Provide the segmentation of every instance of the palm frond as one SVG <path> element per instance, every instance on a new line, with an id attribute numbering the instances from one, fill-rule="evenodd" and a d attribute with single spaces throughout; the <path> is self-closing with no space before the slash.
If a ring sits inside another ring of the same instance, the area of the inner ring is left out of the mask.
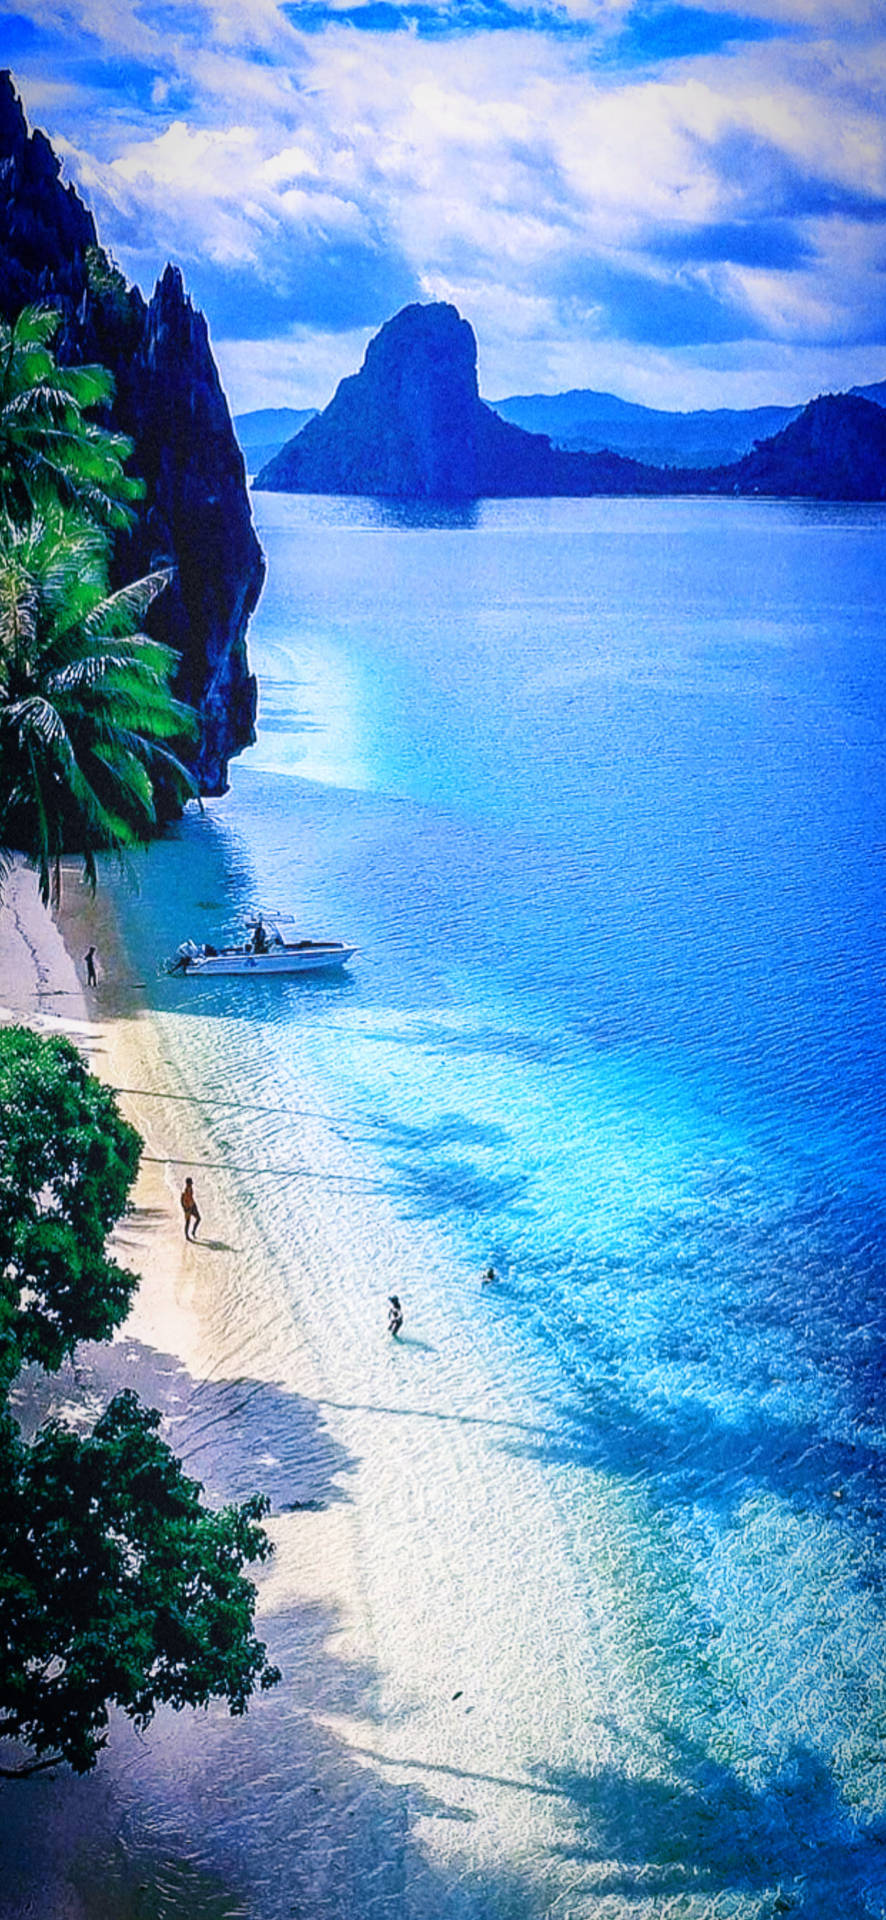
<path id="1" fill-rule="evenodd" d="M 195 793 L 195 782 L 177 755 L 178 743 L 198 737 L 199 717 L 170 691 L 180 656 L 143 631 L 148 609 L 173 576 L 167 566 L 110 592 L 111 529 L 129 526 L 144 484 L 124 471 L 133 449 L 128 439 L 85 417 L 88 409 L 108 404 L 114 384 L 102 368 L 59 369 L 51 348 L 59 317 L 49 309 L 32 309 L 13 328 L 0 323 L 0 847 L 20 844 L 38 871 L 44 901 L 58 889 L 61 853 L 75 850 L 82 858 L 88 885 L 96 882 L 96 853 L 103 846 L 119 852 L 145 842 L 156 821 L 155 783 L 159 778 L 181 800 Z"/>
<path id="2" fill-rule="evenodd" d="M 155 824 L 156 818 L 153 784 L 143 760 L 138 754 L 124 749 L 116 742 L 113 751 L 96 749 L 91 757 L 110 774 L 118 800 L 123 797 L 140 812 L 146 826 Z"/>
<path id="3" fill-rule="evenodd" d="M 80 410 L 100 405 L 109 406 L 113 400 L 116 389 L 116 382 L 110 370 L 98 364 L 88 364 L 60 369 L 66 389 Z"/>
<path id="4" fill-rule="evenodd" d="M 0 332 L 0 340 L 7 345 L 11 342 L 15 347 L 26 348 L 33 345 L 47 346 L 53 338 L 61 321 L 61 311 L 39 303 L 32 303 L 22 308 L 12 324 L 4 323 Z"/>
<path id="5" fill-rule="evenodd" d="M 130 633 L 143 621 L 146 612 L 156 598 L 172 582 L 174 570 L 167 567 L 158 569 L 104 597 L 84 622 L 84 631 L 88 636 Z M 178 656 L 168 649 L 162 649 L 173 666 L 177 664 Z"/>
<path id="6" fill-rule="evenodd" d="M 66 420 L 70 421 L 76 418 L 76 410 L 72 407 L 70 398 L 46 378 L 30 380 L 27 385 L 2 397 L 3 422 L 11 431 L 31 427 L 37 420 L 46 428 L 60 429 Z M 47 376 L 51 369 L 52 361 L 48 359 Z"/>

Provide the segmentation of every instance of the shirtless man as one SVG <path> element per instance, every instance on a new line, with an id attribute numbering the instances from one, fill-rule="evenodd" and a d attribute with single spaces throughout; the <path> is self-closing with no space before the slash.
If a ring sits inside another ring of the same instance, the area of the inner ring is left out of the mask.
<path id="1" fill-rule="evenodd" d="M 184 1216 L 184 1233 L 186 1241 L 195 1239 L 201 1219 L 194 1192 L 192 1179 L 189 1175 L 186 1179 L 180 1198 Z"/>

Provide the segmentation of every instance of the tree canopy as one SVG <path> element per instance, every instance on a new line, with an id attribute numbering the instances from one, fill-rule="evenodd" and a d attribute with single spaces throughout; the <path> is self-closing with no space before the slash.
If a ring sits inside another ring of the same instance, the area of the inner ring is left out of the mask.
<path id="1" fill-rule="evenodd" d="M 269 1687 L 279 1677 L 252 1631 L 255 1591 L 243 1568 L 269 1554 L 262 1496 L 213 1512 L 159 1433 L 160 1416 L 127 1391 L 116 1395 L 89 1433 L 51 1420 L 29 1441 L 15 1416 L 17 1374 L 29 1360 L 55 1370 L 81 1339 L 107 1339 L 123 1319 L 137 1281 L 106 1255 L 106 1235 L 124 1209 L 142 1148 L 137 1133 L 119 1114 L 113 1094 L 92 1076 L 69 1041 L 0 1028 L 0 1736 L 24 1743 L 31 1754 L 0 1773 L 31 1772 L 64 1760 L 80 1773 L 92 1767 L 106 1739 L 111 1704 L 144 1726 L 160 1704 L 200 1706 L 221 1695 L 235 1714 L 243 1713 L 256 1687 Z"/>
<path id="2" fill-rule="evenodd" d="M 102 531 L 54 502 L 19 524 L 8 523 L 0 544 L 0 767 L 3 781 L 0 827 L 3 843 L 24 850 L 38 870 L 43 903 L 58 895 L 61 855 L 70 850 L 82 855 L 87 882 L 95 886 L 97 853 L 101 848 L 121 852 L 145 842 L 156 824 L 153 775 L 162 765 L 170 788 L 182 799 L 194 792 L 193 780 L 171 747 L 195 733 L 195 716 L 170 691 L 177 655 L 139 629 L 145 613 L 168 577 L 162 570 L 112 593 L 108 589 L 108 546 Z"/>
<path id="3" fill-rule="evenodd" d="M 120 1116 L 113 1093 L 88 1072 L 78 1051 L 63 1037 L 44 1039 L 23 1028 L 0 1028 L 0 1392 L 7 1394 L 15 1375 L 30 1361 L 55 1371 L 81 1339 L 106 1339 L 126 1314 L 136 1283 L 135 1277 L 121 1269 L 106 1253 L 107 1234 L 123 1212 L 138 1168 L 141 1146 L 137 1132 Z"/>
<path id="4" fill-rule="evenodd" d="M 62 316 L 50 307 L 28 306 L 12 323 L 0 320 L 0 512 L 16 520 L 56 499 L 106 528 L 124 528 L 130 524 L 135 503 L 144 496 L 143 482 L 125 473 L 125 464 L 132 452 L 132 442 L 87 417 L 91 410 L 108 407 L 114 395 L 114 377 L 101 366 L 60 367 L 51 348 Z"/>
<path id="5" fill-rule="evenodd" d="M 87 418 L 88 410 L 107 405 L 113 391 L 112 377 L 101 367 L 58 367 L 51 347 L 60 317 L 51 310 L 28 307 L 12 325 L 0 322 L 0 849 L 0 878 L 15 848 L 37 867 L 43 903 L 58 897 L 62 854 L 82 855 L 86 880 L 94 888 L 98 850 L 124 851 L 148 841 L 157 826 L 155 787 L 161 773 L 165 795 L 179 805 L 196 790 L 174 748 L 197 735 L 197 716 L 171 693 L 178 655 L 143 632 L 144 615 L 171 576 L 162 568 L 114 592 L 110 590 L 113 531 L 127 527 L 144 488 L 124 471 L 132 443 Z"/>

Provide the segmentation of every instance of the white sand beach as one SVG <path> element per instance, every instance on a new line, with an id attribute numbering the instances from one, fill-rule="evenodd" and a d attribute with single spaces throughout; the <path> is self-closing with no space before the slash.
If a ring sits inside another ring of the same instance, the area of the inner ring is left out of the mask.
<path id="1" fill-rule="evenodd" d="M 338 1133 L 314 1116 L 286 1125 L 286 1158 L 310 1173 L 267 1204 L 289 1208 L 287 1288 L 266 1255 L 259 1201 L 250 1208 L 210 1146 L 166 1032 L 149 1016 L 102 894 L 95 903 L 70 875 L 58 925 L 39 907 L 31 875 L 16 873 L 1 920 L 0 1003 L 11 1015 L 70 1031 L 146 1138 L 146 1154 L 129 1213 L 115 1235 L 119 1256 L 141 1276 L 135 1307 L 113 1346 L 78 1352 L 76 1365 L 42 1387 L 39 1404 L 83 1417 L 125 1383 L 164 1412 L 168 1436 L 213 1500 L 269 1492 L 275 1555 L 259 1579 L 258 1624 L 285 1679 L 237 1722 L 223 1712 L 162 1714 L 141 1738 L 120 1718 L 94 1776 L 43 1778 L 11 1787 L 2 1909 L 6 1920 L 40 1912 L 42 1920 L 149 1915 L 530 1915 L 624 1911 L 605 1883 L 616 1869 L 578 1845 L 589 1775 L 612 1758 L 610 1556 L 600 1555 L 598 1592 L 581 1592 L 550 1494 L 532 1457 L 545 1435 L 504 1379 L 492 1379 L 482 1341 L 434 1268 L 435 1246 L 396 1220 Z M 408 1274 L 408 1326 L 396 1347 L 384 1331 L 384 1303 L 393 1275 Z M 192 1172 L 204 1221 L 197 1244 L 185 1245 L 178 1194 L 185 1170 Z M 79 956 L 96 943 L 100 984 L 85 990 Z M 622 1737 L 635 1716 L 628 1688 L 617 1704 Z M 367 1209 L 377 1271 L 366 1272 Z"/>

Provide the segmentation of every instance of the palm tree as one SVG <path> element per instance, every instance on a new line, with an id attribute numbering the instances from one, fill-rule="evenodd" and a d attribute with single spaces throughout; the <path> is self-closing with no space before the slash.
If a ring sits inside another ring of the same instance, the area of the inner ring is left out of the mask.
<path id="1" fill-rule="evenodd" d="M 18 850 L 37 868 L 42 901 L 59 900 L 61 856 L 67 852 L 82 856 L 87 883 L 96 886 L 96 852 L 109 848 L 121 854 L 149 839 L 156 824 L 155 778 L 160 774 L 176 805 L 195 793 L 194 782 L 170 744 L 194 738 L 198 724 L 193 710 L 174 699 L 169 686 L 179 656 L 139 630 L 146 610 L 170 577 L 167 571 L 158 571 L 114 593 L 108 591 L 108 539 L 105 532 L 60 503 L 48 501 L 24 522 L 0 521 L 0 843 Z"/>
<path id="2" fill-rule="evenodd" d="M 54 496 L 106 528 L 126 528 L 132 520 L 134 503 L 144 496 L 144 484 L 126 475 L 123 465 L 132 452 L 132 442 L 84 417 L 87 409 L 109 407 L 114 391 L 113 375 L 101 366 L 58 367 L 51 345 L 60 323 L 60 313 L 32 305 L 23 309 L 14 322 L 0 321 L 0 510 L 18 519 Z"/>

